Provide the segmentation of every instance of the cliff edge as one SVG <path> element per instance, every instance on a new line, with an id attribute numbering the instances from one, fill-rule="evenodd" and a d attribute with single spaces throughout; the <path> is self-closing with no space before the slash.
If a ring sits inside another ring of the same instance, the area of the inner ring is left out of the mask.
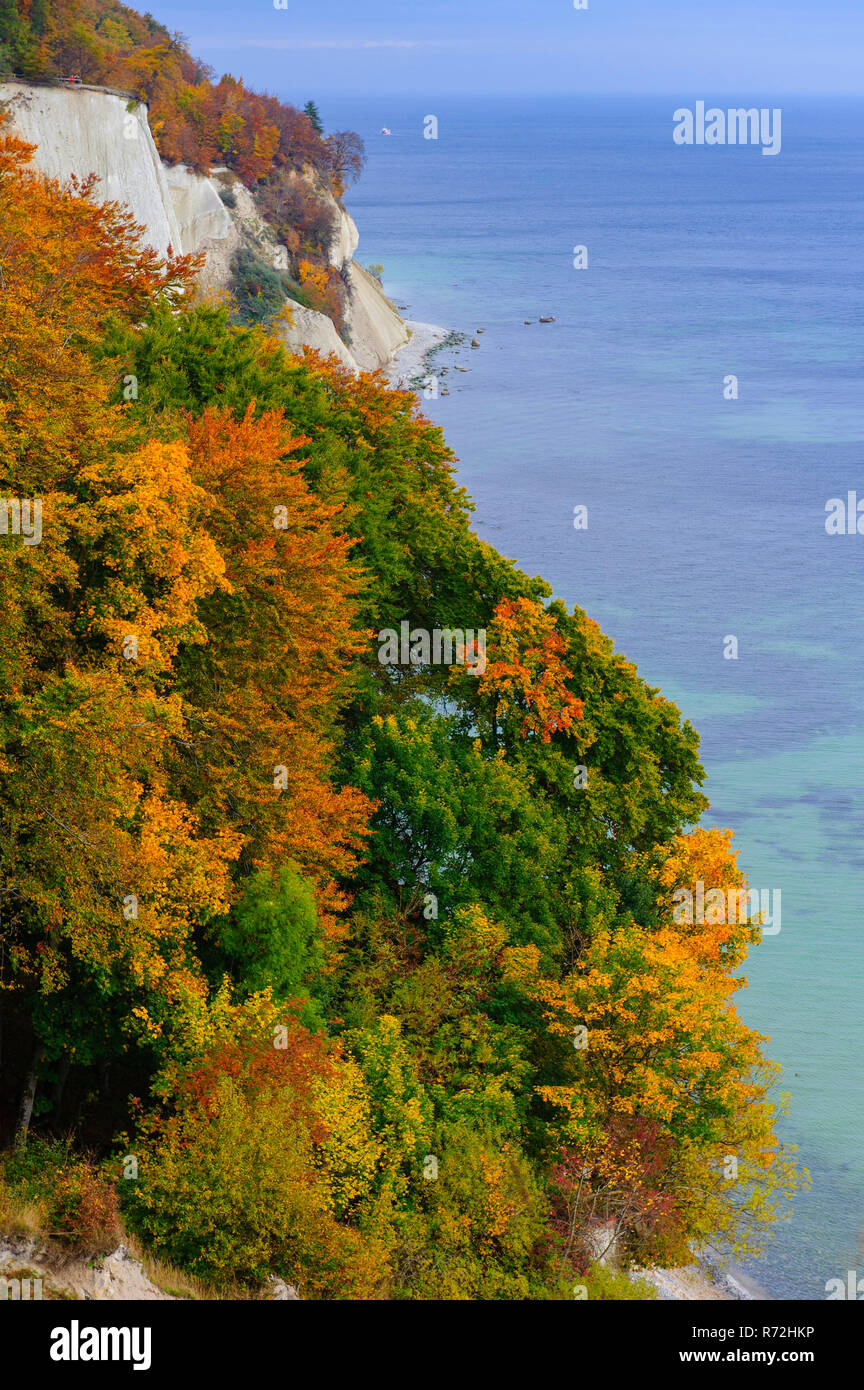
<path id="1" fill-rule="evenodd" d="M 127 205 L 145 230 L 143 239 L 164 257 L 171 247 L 175 252 L 203 254 L 206 261 L 197 286 L 200 294 L 217 293 L 231 288 L 233 256 L 244 247 L 270 266 L 280 265 L 280 248 L 274 232 L 260 214 L 248 189 L 226 169 L 214 169 L 209 176 L 162 162 L 150 131 L 147 107 L 122 93 L 94 86 L 33 84 L 17 79 L 0 80 L 0 107 L 8 112 L 14 133 L 38 147 L 33 160 L 44 173 L 60 180 L 97 175 L 96 197 Z M 376 279 L 353 260 L 359 239 L 355 223 L 329 192 L 334 231 L 330 258 L 349 286 L 345 342 L 328 316 L 290 300 L 291 322 L 278 325 L 278 333 L 292 352 L 308 346 L 326 354 L 333 353 L 353 371 L 376 369 L 388 362 L 409 337 L 408 329 Z"/>

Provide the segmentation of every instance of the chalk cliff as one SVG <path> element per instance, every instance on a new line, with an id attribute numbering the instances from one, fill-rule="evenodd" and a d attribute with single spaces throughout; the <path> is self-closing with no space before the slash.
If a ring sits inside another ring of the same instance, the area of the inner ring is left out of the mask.
<path id="1" fill-rule="evenodd" d="M 171 246 L 176 252 L 204 254 L 206 261 L 198 283 L 201 294 L 228 289 L 234 252 L 246 245 L 270 265 L 279 265 L 279 248 L 272 230 L 258 212 L 250 192 L 226 170 L 215 170 L 207 177 L 182 166 L 167 166 L 160 158 L 149 127 L 147 107 L 102 87 L 37 85 L 11 80 L 0 82 L 0 105 L 9 112 L 14 131 L 38 147 L 34 160 L 47 175 L 65 180 L 71 175 L 98 177 L 97 197 L 126 204 L 145 229 L 144 240 L 163 256 Z M 291 321 L 279 329 L 288 347 L 295 351 L 306 345 L 325 353 L 335 353 L 352 371 L 383 366 L 408 339 L 408 330 L 376 279 L 353 260 L 359 239 L 354 221 L 328 192 L 325 196 L 332 204 L 334 235 L 330 253 L 331 263 L 344 272 L 351 292 L 347 323 L 350 347 L 341 339 L 331 319 L 299 304 L 290 303 Z M 220 194 L 230 188 L 229 207 Z"/>
<path id="2" fill-rule="evenodd" d="M 181 239 L 163 165 L 149 130 L 146 108 L 119 95 L 95 88 L 72 89 L 45 85 L 33 86 L 16 81 L 0 81 L 0 101 L 9 113 L 15 133 L 37 146 L 36 163 L 47 175 L 64 180 L 74 173 L 83 178 L 94 172 L 100 180 L 99 195 L 103 201 L 116 201 L 127 204 L 136 218 L 147 229 L 147 241 L 162 256 L 171 244 L 178 249 Z"/>

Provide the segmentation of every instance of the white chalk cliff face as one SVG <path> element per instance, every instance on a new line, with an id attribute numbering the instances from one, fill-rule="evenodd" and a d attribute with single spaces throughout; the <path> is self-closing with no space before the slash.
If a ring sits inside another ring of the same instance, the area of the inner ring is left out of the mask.
<path id="1" fill-rule="evenodd" d="M 102 201 L 115 201 L 127 204 L 137 220 L 147 228 L 147 241 L 163 257 L 169 246 L 179 247 L 180 235 L 161 161 L 151 136 L 145 107 L 129 105 L 124 97 L 88 88 L 74 89 L 46 86 L 30 86 L 20 82 L 1 82 L 0 101 L 11 116 L 13 132 L 39 147 L 34 160 L 47 175 L 64 180 L 74 173 L 83 178 L 93 172 L 100 178 L 99 195 Z"/>
<path id="2" fill-rule="evenodd" d="M 280 252 L 272 230 L 261 217 L 248 190 L 226 170 L 215 170 L 209 177 L 162 163 L 150 131 L 146 106 L 131 104 L 123 96 L 97 88 L 34 86 L 18 81 L 0 81 L 0 104 L 10 115 L 13 132 L 38 147 L 33 160 L 48 175 L 59 179 L 95 173 L 100 180 L 95 196 L 127 205 L 145 230 L 143 239 L 164 257 L 170 246 L 176 252 L 202 254 L 207 258 L 199 280 L 199 294 L 214 293 L 229 287 L 233 254 L 244 245 L 271 265 L 278 265 Z M 305 345 L 336 356 L 352 370 L 370 370 L 385 364 L 408 339 L 408 330 L 376 279 L 352 259 L 360 238 L 352 218 L 327 194 L 333 206 L 335 234 L 330 254 L 331 263 L 345 272 L 352 293 L 347 319 L 352 346 L 345 345 L 329 317 L 291 302 L 291 322 L 280 326 L 280 335 L 293 352 Z M 230 188 L 236 206 L 227 208 L 219 191 Z"/>

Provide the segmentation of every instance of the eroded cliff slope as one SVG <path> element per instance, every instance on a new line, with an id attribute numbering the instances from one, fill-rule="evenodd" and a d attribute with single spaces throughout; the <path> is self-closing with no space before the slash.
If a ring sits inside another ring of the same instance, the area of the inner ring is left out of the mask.
<path id="1" fill-rule="evenodd" d="M 213 293 L 231 288 L 233 256 L 244 246 L 268 265 L 279 266 L 280 249 L 273 231 L 259 213 L 250 192 L 227 170 L 216 169 L 207 177 L 181 165 L 169 166 L 161 160 L 149 128 L 147 108 L 119 93 L 88 86 L 35 85 L 16 80 L 0 81 L 0 104 L 9 113 L 15 133 L 38 147 L 34 160 L 46 174 L 58 178 L 98 176 L 96 196 L 127 205 L 145 230 L 145 240 L 163 257 L 169 249 L 206 256 L 199 282 L 199 293 Z M 356 224 L 330 194 L 324 195 L 332 205 L 334 231 L 330 261 L 342 271 L 351 292 L 346 319 L 350 347 L 343 341 L 330 317 L 297 303 L 290 302 L 291 322 L 280 325 L 279 334 L 294 351 L 305 345 L 336 355 L 353 370 L 375 368 L 386 363 L 408 338 L 407 328 L 375 278 L 352 259 L 359 240 Z M 226 203 L 220 195 L 231 190 Z"/>

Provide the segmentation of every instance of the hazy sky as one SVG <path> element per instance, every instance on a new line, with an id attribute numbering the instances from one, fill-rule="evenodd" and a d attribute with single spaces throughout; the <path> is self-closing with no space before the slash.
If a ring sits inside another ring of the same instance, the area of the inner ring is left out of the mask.
<path id="1" fill-rule="evenodd" d="M 711 95 L 812 92 L 861 93 L 864 50 L 864 0 L 641 0 L 588 0 L 588 10 L 575 11 L 572 0 L 303 0 L 287 0 L 287 9 L 276 9 L 272 0 L 144 0 L 134 8 L 149 9 L 161 22 L 188 35 L 194 52 L 219 70 L 244 76 L 251 84 L 286 94 L 298 86 L 317 95 L 495 93 L 618 92 Z"/>

